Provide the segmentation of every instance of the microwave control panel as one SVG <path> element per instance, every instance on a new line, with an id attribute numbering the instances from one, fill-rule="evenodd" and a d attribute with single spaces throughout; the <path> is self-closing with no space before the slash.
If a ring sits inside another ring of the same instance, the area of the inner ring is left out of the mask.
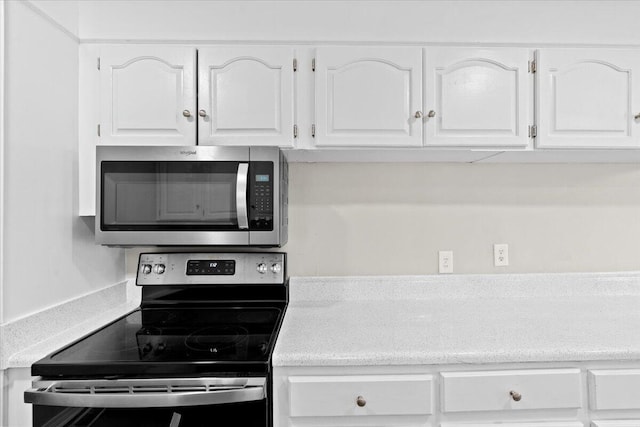
<path id="1" fill-rule="evenodd" d="M 250 178 L 249 211 L 249 230 L 264 230 L 269 231 L 273 230 L 274 181 L 274 167 L 272 162 L 251 162 L 249 170 Z"/>

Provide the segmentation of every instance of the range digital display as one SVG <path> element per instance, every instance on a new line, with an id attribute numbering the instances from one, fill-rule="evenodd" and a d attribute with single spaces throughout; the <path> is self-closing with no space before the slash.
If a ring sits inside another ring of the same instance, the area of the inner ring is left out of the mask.
<path id="1" fill-rule="evenodd" d="M 235 275 L 235 260 L 189 260 L 187 263 L 187 268 L 186 275 Z"/>

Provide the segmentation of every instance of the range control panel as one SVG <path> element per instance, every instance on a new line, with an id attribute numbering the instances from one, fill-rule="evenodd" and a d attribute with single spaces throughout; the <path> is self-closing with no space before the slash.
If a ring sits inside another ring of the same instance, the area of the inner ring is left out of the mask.
<path id="1" fill-rule="evenodd" d="M 174 285 L 247 284 L 284 284 L 286 275 L 285 262 L 285 253 L 266 253 L 144 253 L 140 255 L 136 280 L 136 285 Z"/>

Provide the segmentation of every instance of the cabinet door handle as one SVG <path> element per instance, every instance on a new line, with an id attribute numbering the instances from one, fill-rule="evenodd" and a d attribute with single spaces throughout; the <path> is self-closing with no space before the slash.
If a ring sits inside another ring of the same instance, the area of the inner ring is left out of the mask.
<path id="1" fill-rule="evenodd" d="M 192 116 L 191 112 L 188 110 L 183 110 L 182 114 L 183 114 L 184 117 L 188 117 L 187 118 Z"/>
<path id="2" fill-rule="evenodd" d="M 416 111 L 414 115 L 414 118 L 419 119 L 423 117 L 423 112 L 421 111 Z"/>
<path id="3" fill-rule="evenodd" d="M 430 110 L 427 115 L 427 117 L 432 118 L 436 116 L 436 112 L 434 110 Z"/>
<path id="4" fill-rule="evenodd" d="M 203 118 L 207 116 L 207 112 L 204 110 L 199 110 L 199 113 L 198 113 L 200 117 L 204 117 Z"/>
<path id="5" fill-rule="evenodd" d="M 357 406 L 362 407 L 364 407 L 366 405 L 366 401 L 362 396 L 358 396 L 356 400 L 356 402 Z"/>
<path id="6" fill-rule="evenodd" d="M 521 400 L 522 399 L 522 395 L 519 393 L 515 391 L 510 391 L 509 393 L 512 399 L 517 402 Z"/>
<path id="7" fill-rule="evenodd" d="M 636 120 L 640 120 L 640 113 L 639 113 L 635 115 L 634 118 Z"/>

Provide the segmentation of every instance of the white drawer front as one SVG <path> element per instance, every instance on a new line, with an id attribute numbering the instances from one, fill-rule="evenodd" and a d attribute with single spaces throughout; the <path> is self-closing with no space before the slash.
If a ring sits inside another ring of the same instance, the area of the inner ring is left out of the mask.
<path id="1" fill-rule="evenodd" d="M 602 420 L 592 421 L 591 426 L 594 427 L 640 427 L 640 422 L 639 418 L 634 420 Z"/>
<path id="2" fill-rule="evenodd" d="M 590 403 L 591 409 L 598 410 L 627 409 L 640 409 L 640 370 L 624 370 L 594 370 L 589 372 L 590 398 Z M 640 427 L 640 423 L 635 425 Z"/>
<path id="3" fill-rule="evenodd" d="M 584 427 L 584 424 L 577 422 L 515 422 L 513 423 L 467 423 L 461 424 L 445 423 L 441 424 L 441 427 Z M 622 427 L 631 427 L 629 426 L 619 426 Z"/>
<path id="4" fill-rule="evenodd" d="M 480 411 L 501 411 L 562 408 L 581 408 L 581 378 L 579 369 L 553 369 L 547 370 L 480 371 L 476 372 L 461 372 L 443 373 L 443 412 Z"/>
<path id="5" fill-rule="evenodd" d="M 427 415 L 432 413 L 432 393 L 433 381 L 431 375 L 364 375 L 360 376 L 297 376 L 289 378 L 290 386 L 290 416 L 294 417 L 303 416 L 352 416 L 375 415 Z M 358 405 L 359 396 L 360 402 L 363 406 Z"/>

